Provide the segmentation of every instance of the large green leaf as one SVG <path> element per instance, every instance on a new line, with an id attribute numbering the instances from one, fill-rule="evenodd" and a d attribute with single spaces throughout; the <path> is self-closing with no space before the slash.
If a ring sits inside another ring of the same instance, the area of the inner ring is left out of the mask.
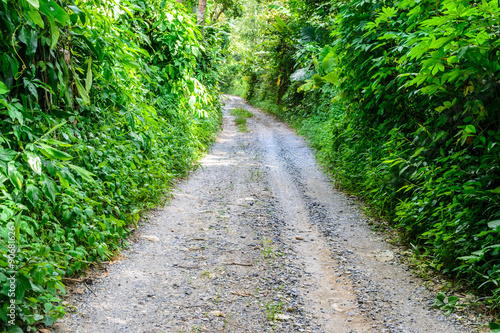
<path id="1" fill-rule="evenodd" d="M 69 164 L 67 164 L 68 166 L 69 167 L 75 171 L 83 178 L 88 181 L 94 181 L 94 178 L 93 180 L 92 176 L 97 176 L 87 170 L 75 165 Z"/>
<path id="2" fill-rule="evenodd" d="M 8 175 L 11 182 L 18 190 L 21 190 L 23 185 L 24 180 L 22 175 L 17 168 L 15 164 L 16 163 L 12 161 L 8 163 Z"/>
<path id="3" fill-rule="evenodd" d="M 39 8 L 39 1 L 37 0 L 27 0 L 29 4 L 30 4 L 37 9 Z"/>
<path id="4" fill-rule="evenodd" d="M 41 158 L 37 155 L 31 152 L 27 151 L 25 153 L 28 159 L 28 163 L 34 172 L 38 174 L 41 174 L 42 170 L 42 167 Z"/>
<path id="5" fill-rule="evenodd" d="M 42 182 L 42 192 L 50 199 L 52 203 L 55 203 L 56 197 L 56 188 L 52 180 L 51 181 L 48 177 L 44 176 Z"/>
<path id="6" fill-rule="evenodd" d="M 16 151 L 9 149 L 3 149 L 1 146 L 0 149 L 0 160 L 2 161 L 9 162 L 13 160 L 17 155 L 18 154 Z"/>
<path id="7" fill-rule="evenodd" d="M 88 95 L 92 86 L 93 75 L 92 74 L 92 59 L 93 58 L 89 57 L 88 62 L 88 66 L 86 79 L 85 84 L 85 89 Z"/>
<path id="8" fill-rule="evenodd" d="M 81 83 L 81 82 L 77 74 L 73 71 L 74 74 L 75 84 L 77 88 L 79 94 L 85 104 L 88 105 L 90 102 L 90 98 L 88 94 L 87 90 L 85 90 Z"/>
<path id="9" fill-rule="evenodd" d="M 54 158 L 65 161 L 70 160 L 74 157 L 66 153 L 47 145 L 43 143 L 39 143 L 38 146 L 39 151 L 43 154 L 49 158 Z"/>
<path id="10" fill-rule="evenodd" d="M 70 23 L 70 19 L 69 16 L 66 11 L 57 4 L 56 1 L 44 0 L 40 0 L 40 11 L 44 14 L 50 19 L 54 20 L 58 22 L 63 26 L 64 26 Z"/>
<path id="11" fill-rule="evenodd" d="M 36 205 L 36 204 L 39 199 L 39 189 L 35 185 L 29 184 L 26 188 L 26 194 L 29 200 L 32 204 L 33 206 Z"/>
<path id="12" fill-rule="evenodd" d="M 31 10 L 27 12 L 27 14 L 35 24 L 36 24 L 41 28 L 43 29 L 45 27 L 44 22 L 38 10 Z"/>
<path id="13" fill-rule="evenodd" d="M 15 233 L 15 237 L 19 242 L 19 238 L 21 223 L 21 219 L 22 213 L 19 213 L 16 217 L 14 223 Z"/>
<path id="14" fill-rule="evenodd" d="M 5 94 L 9 92 L 9 90 L 6 85 L 2 82 L 0 80 L 0 95 Z"/>

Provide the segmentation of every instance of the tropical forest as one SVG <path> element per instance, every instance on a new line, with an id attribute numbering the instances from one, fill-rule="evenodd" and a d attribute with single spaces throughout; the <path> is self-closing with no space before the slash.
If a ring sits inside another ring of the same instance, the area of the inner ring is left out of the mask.
<path id="1" fill-rule="evenodd" d="M 327 332 L 500 332 L 500 2 L 496 0 L 57 0 L 1 0 L 0 15 L 0 332 Z"/>

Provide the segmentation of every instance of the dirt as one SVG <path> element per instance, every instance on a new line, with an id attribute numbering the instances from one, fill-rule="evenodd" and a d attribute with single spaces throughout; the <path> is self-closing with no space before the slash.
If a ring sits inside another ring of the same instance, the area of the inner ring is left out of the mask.
<path id="1" fill-rule="evenodd" d="M 123 253 L 123 259 L 109 266 L 101 277 L 73 287 L 78 291 L 67 300 L 74 309 L 53 328 L 58 332 L 363 332 L 473 332 L 473 323 L 454 314 L 446 316 L 438 310 L 430 310 L 434 297 L 399 259 L 399 250 L 370 228 L 368 219 L 353 198 L 335 190 L 333 184 L 317 167 L 312 150 L 287 125 L 248 105 L 239 97 L 227 96 L 224 119 L 224 129 L 208 155 L 201 162 L 202 166 L 187 179 L 179 183 L 173 199 L 163 207 L 151 212 L 148 221 L 140 226 L 137 242 Z M 243 106 L 255 115 L 248 120 L 248 132 L 238 132 L 229 109 Z"/>

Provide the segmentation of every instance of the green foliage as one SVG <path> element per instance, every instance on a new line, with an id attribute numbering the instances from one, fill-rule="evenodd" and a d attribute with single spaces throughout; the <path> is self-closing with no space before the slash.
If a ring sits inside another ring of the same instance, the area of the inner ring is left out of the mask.
<path id="1" fill-rule="evenodd" d="M 254 115 L 252 113 L 245 109 L 241 108 L 231 109 L 230 113 L 235 116 L 235 124 L 237 125 L 238 131 L 242 132 L 246 132 L 248 131 L 247 124 L 247 118 L 251 117 Z"/>
<path id="2" fill-rule="evenodd" d="M 460 299 L 456 296 L 452 296 L 446 297 L 446 296 L 443 292 L 439 292 L 435 299 L 433 304 L 432 307 L 442 309 L 448 315 L 455 311 L 455 308 L 459 300 Z"/>
<path id="3" fill-rule="evenodd" d="M 208 29 L 202 34 L 182 5 L 174 1 L 136 0 L 128 2 L 101 1 L 5 0 L 0 8 L 0 136 L 0 280 L 0 330 L 7 330 L 10 299 L 15 300 L 15 327 L 23 327 L 23 331 L 32 331 L 40 322 L 48 326 L 65 313 L 59 296 L 65 293 L 63 278 L 79 273 L 92 262 L 106 259 L 126 243 L 123 239 L 139 220 L 141 213 L 161 201 L 174 178 L 186 174 L 213 138 L 220 125 L 220 105 L 216 67 L 223 58 L 225 45 L 222 29 Z M 15 275 L 15 296 L 10 295 L 8 279 Z M 9 248 L 15 245 L 14 260 L 8 261 Z"/>
<path id="4" fill-rule="evenodd" d="M 259 33 L 263 41 L 241 67 L 246 69 L 246 96 L 252 103 L 279 115 L 296 126 L 311 142 L 318 151 L 319 160 L 326 166 L 338 186 L 359 195 L 369 202 L 374 211 L 394 221 L 394 226 L 401 228 L 403 240 L 422 248 L 422 260 L 429 260 L 428 265 L 475 289 L 479 293 L 490 297 L 488 301 L 492 307 L 497 307 L 500 299 L 500 263 L 498 256 L 500 249 L 500 180 L 499 159 L 500 121 L 499 8 L 498 1 L 484 1 L 480 3 L 446 0 L 440 2 L 424 1 L 381 2 L 361 0 L 331 2 L 292 0 L 272 7 L 259 17 L 262 27 Z"/>

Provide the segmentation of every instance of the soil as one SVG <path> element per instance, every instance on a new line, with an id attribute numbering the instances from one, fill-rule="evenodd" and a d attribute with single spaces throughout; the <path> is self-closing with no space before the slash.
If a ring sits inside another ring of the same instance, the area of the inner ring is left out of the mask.
<path id="1" fill-rule="evenodd" d="M 304 140 L 285 124 L 249 105 L 238 97 L 226 96 L 224 129 L 199 168 L 189 178 L 178 183 L 173 199 L 150 214 L 148 221 L 140 226 L 136 243 L 123 253 L 123 258 L 108 267 L 102 276 L 73 287 L 76 292 L 67 300 L 75 309 L 53 327 L 56 332 L 343 332 L 474 332 L 474 323 L 455 314 L 447 316 L 438 310 L 430 310 L 435 297 L 399 258 L 400 250 L 386 241 L 385 236 L 375 232 L 355 199 L 335 189 L 331 181 L 318 168 L 313 153 Z M 255 115 L 248 119 L 248 132 L 239 132 L 228 110 L 241 106 Z"/>

